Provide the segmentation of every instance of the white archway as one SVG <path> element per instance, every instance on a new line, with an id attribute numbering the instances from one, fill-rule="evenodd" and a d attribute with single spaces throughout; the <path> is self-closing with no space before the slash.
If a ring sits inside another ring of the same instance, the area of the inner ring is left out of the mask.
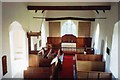
<path id="1" fill-rule="evenodd" d="M 77 26 L 75 24 L 72 20 L 68 20 L 66 21 L 62 24 L 61 31 L 61 36 L 62 36 L 66 34 L 72 34 L 76 36 L 78 36 L 77 30 Z"/>
<path id="2" fill-rule="evenodd" d="M 14 79 L 16 75 L 20 77 L 16 77 L 18 78 L 22 78 L 23 77 L 22 74 L 23 70 L 27 67 L 28 60 L 27 62 L 28 59 L 27 54 L 26 39 L 26 34 L 22 27 L 22 26 L 19 22 L 15 21 L 11 23 L 10 26 L 9 30 L 10 42 L 10 52 L 11 64 L 12 76 Z"/>

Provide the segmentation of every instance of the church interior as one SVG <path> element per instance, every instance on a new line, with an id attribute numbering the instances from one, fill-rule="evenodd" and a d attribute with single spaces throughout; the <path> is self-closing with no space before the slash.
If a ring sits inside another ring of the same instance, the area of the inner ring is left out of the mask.
<path id="1" fill-rule="evenodd" d="M 5 79 L 20 79 L 37 80 L 35 79 L 42 80 L 65 80 L 63 79 L 72 80 L 116 80 L 120 79 L 119 68 L 120 68 L 118 60 L 119 58 L 119 49 L 118 45 L 120 45 L 118 36 L 120 35 L 119 31 L 120 17 L 120 2 L 2 2 L 0 5 L 0 14 L 2 27 L 0 27 L 0 79 L 4 80 Z"/>

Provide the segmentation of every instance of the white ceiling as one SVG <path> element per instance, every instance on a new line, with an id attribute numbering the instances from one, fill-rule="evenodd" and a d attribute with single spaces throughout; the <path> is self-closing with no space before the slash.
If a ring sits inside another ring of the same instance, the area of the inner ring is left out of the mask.
<path id="1" fill-rule="evenodd" d="M 37 6 L 84 6 L 97 5 L 110 5 L 112 3 L 110 2 L 36 2 L 38 3 L 34 2 L 30 2 L 26 3 L 26 5 Z"/>

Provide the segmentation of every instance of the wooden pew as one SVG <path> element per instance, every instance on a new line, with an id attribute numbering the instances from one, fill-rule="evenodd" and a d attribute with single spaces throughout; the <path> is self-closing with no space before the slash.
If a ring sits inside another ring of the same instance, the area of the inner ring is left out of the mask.
<path id="1" fill-rule="evenodd" d="M 98 54 L 100 55 L 96 54 L 75 54 L 75 55 L 76 60 L 85 61 L 102 61 L 103 59 L 103 55 Z"/>
<path id="2" fill-rule="evenodd" d="M 76 65 L 77 71 L 100 71 L 104 72 L 105 70 L 105 62 L 97 61 L 76 61 Z"/>
<path id="3" fill-rule="evenodd" d="M 39 67 L 51 67 L 50 62 L 51 64 L 52 59 L 40 58 L 39 61 Z"/>
<path id="4" fill-rule="evenodd" d="M 88 80 L 88 72 L 84 71 L 77 71 L 77 80 Z"/>
<path id="5" fill-rule="evenodd" d="M 28 67 L 28 69 L 24 71 L 24 79 L 31 79 L 29 80 L 33 79 L 44 80 L 56 80 L 58 77 L 59 67 L 61 63 L 58 61 L 57 61 L 51 65 L 50 64 L 51 61 L 48 62 L 50 63 L 47 63 L 49 59 L 47 59 L 43 58 L 44 59 L 41 58 L 40 60 L 43 60 L 39 62 L 42 62 L 40 63 L 40 67 Z"/>
<path id="6" fill-rule="evenodd" d="M 49 67 L 29 67 L 28 69 L 24 71 L 24 78 L 27 79 L 37 79 L 37 78 L 45 80 L 50 80 L 51 72 L 52 74 L 52 69 Z"/>
<path id="7" fill-rule="evenodd" d="M 99 74 L 99 78 L 102 80 L 112 80 L 112 73 L 108 73 L 102 72 Z"/>
<path id="8" fill-rule="evenodd" d="M 29 54 L 29 67 L 50 67 L 51 66 L 50 63 L 51 63 L 52 59 L 43 58 L 41 55 L 33 54 Z"/>
<path id="9" fill-rule="evenodd" d="M 37 80 L 35 79 L 42 80 L 54 80 L 58 79 L 58 75 L 59 71 L 58 69 L 58 65 L 56 65 L 55 63 L 51 66 L 53 67 L 28 67 L 28 69 L 26 70 L 24 70 L 24 79 L 27 80 L 25 79 L 30 80 L 34 80 L 32 79 Z"/>
<path id="10" fill-rule="evenodd" d="M 103 72 L 89 71 L 78 71 L 77 74 L 77 80 L 112 80 L 112 73 Z"/>
<path id="11" fill-rule="evenodd" d="M 29 54 L 29 67 L 39 67 L 39 56 L 36 54 Z"/>

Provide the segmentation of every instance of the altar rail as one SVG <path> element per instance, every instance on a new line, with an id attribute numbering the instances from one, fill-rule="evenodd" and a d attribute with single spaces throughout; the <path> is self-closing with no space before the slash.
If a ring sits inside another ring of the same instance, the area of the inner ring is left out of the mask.
<path id="1" fill-rule="evenodd" d="M 72 52 L 81 53 L 85 53 L 86 51 L 86 54 L 94 54 L 94 48 L 86 47 L 52 47 L 53 51 L 56 51 L 60 49 L 64 52 Z M 47 51 L 47 47 L 43 47 L 46 49 Z"/>

